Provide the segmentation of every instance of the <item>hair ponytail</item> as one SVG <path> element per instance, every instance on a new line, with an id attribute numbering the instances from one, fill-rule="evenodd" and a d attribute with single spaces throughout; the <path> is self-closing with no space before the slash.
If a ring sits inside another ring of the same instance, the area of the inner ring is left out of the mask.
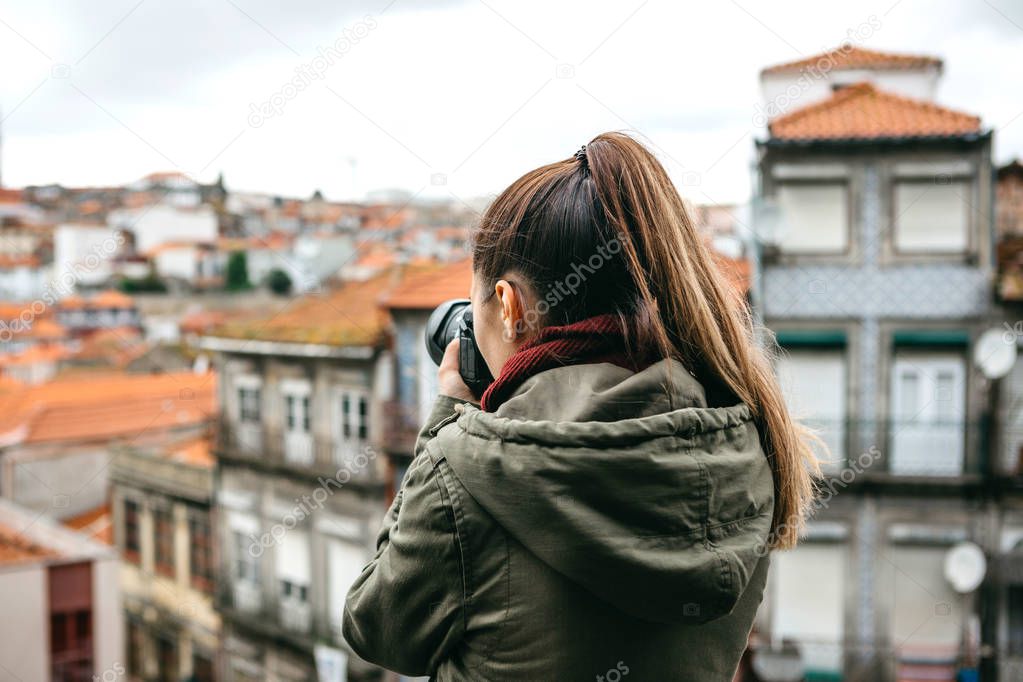
<path id="1" fill-rule="evenodd" d="M 820 469 L 810 446 L 813 435 L 790 417 L 766 352 L 756 343 L 750 312 L 727 285 L 665 169 L 643 145 L 623 133 L 600 134 L 571 158 L 530 171 L 505 190 L 485 212 L 474 242 L 474 270 L 489 285 L 510 271 L 522 275 L 542 298 L 546 289 L 595 253 L 608 253 L 610 243 L 617 246 L 615 254 L 601 262 L 600 272 L 583 280 L 570 297 L 550 311 L 549 324 L 572 322 L 601 313 L 620 314 L 636 351 L 678 359 L 695 373 L 709 391 L 724 390 L 751 406 L 774 477 L 775 501 L 771 546 L 783 548 L 795 545 L 814 494 L 813 478 Z"/>

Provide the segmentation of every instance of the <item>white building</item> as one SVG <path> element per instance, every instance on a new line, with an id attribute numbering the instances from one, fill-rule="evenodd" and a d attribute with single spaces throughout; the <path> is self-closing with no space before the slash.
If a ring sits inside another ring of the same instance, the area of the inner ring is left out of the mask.
<path id="1" fill-rule="evenodd" d="M 125 670 L 123 663 L 123 620 L 119 587 L 119 560 L 115 550 L 0 498 L 0 594 L 6 616 L 0 619 L 0 656 L 6 676 L 20 680 L 64 680 L 121 679 Z"/>
<path id="2" fill-rule="evenodd" d="M 73 223 L 65 223 L 57 226 L 54 231 L 54 281 L 62 293 L 68 293 L 80 286 L 100 286 L 112 275 L 112 260 L 119 252 L 124 240 L 122 235 L 114 228 L 104 225 Z"/>
<path id="3" fill-rule="evenodd" d="M 919 100 L 934 101 L 943 66 L 942 60 L 932 56 L 879 52 L 847 44 L 833 50 L 807 58 L 768 67 L 761 72 L 761 86 L 765 103 L 762 112 L 768 119 L 826 99 L 838 88 L 867 81 L 883 91 Z"/>
<path id="4" fill-rule="evenodd" d="M 134 235 L 136 253 L 145 253 L 163 244 L 170 242 L 215 242 L 218 236 L 218 221 L 214 210 L 208 206 L 200 206 L 192 208 L 180 207 L 162 203 L 136 209 L 129 209 L 112 212 L 109 218 L 110 226 Z"/>

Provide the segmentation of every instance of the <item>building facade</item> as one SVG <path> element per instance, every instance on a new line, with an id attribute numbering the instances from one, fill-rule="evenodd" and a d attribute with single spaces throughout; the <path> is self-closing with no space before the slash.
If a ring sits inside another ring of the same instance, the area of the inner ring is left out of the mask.
<path id="1" fill-rule="evenodd" d="M 87 682 L 94 679 L 120 679 L 123 674 L 121 604 L 117 578 L 118 558 L 115 550 L 6 500 L 0 498 L 0 593 L 3 597 L 5 617 L 0 618 L 0 659 L 5 678 L 20 680 L 65 680 L 69 682 Z"/>
<path id="2" fill-rule="evenodd" d="M 111 500 L 115 543 L 122 557 L 120 582 L 124 606 L 125 656 L 126 678 L 143 682 L 186 679 L 196 682 L 210 682 L 215 679 L 215 665 L 219 647 L 220 619 L 213 606 L 214 569 L 215 555 L 213 501 L 214 463 L 207 436 L 198 436 L 155 447 L 127 447 L 116 450 L 110 466 Z"/>
<path id="3" fill-rule="evenodd" d="M 993 303 L 993 173 L 990 136 L 975 117 L 942 107 L 926 98 L 942 65 L 935 58 L 891 55 L 852 53 L 835 57 L 832 71 L 808 75 L 804 62 L 765 69 L 765 94 L 778 93 L 778 79 L 813 78 L 822 95 L 769 121 L 767 139 L 758 144 L 758 184 L 754 210 L 760 269 L 754 302 L 781 349 L 777 370 L 795 415 L 817 430 L 828 453 L 823 464 L 822 492 L 804 542 L 794 551 L 777 553 L 757 629 L 768 650 L 794 642 L 808 679 L 953 680 L 960 669 L 994 669 L 998 638 L 990 620 L 991 600 L 987 587 L 959 595 L 946 578 L 943 565 L 951 547 L 970 541 L 992 557 L 1007 533 L 1017 532 L 1023 519 L 1002 504 L 1006 472 L 992 461 L 992 386 L 973 360 L 979 337 L 997 318 Z M 900 93 L 886 89 L 896 79 Z"/>
<path id="4" fill-rule="evenodd" d="M 372 557 L 377 529 L 386 507 L 388 466 L 380 444 L 383 438 L 382 406 L 390 400 L 392 363 L 387 331 L 377 300 L 393 282 L 390 274 L 302 300 L 274 318 L 225 325 L 204 338 L 202 347 L 214 352 L 221 388 L 222 411 L 215 451 L 218 462 L 216 534 L 220 548 L 216 603 L 223 620 L 223 680 L 315 680 L 318 669 L 343 669 L 351 680 L 378 678 L 380 671 L 358 659 L 346 646 L 340 628 L 343 605 L 348 589 Z"/>

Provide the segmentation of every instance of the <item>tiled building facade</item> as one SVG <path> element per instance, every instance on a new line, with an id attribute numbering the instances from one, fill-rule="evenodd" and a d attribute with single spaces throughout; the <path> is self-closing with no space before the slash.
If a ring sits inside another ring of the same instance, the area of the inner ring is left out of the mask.
<path id="1" fill-rule="evenodd" d="M 991 407 L 992 383 L 973 360 L 979 336 L 1000 321 L 992 295 L 994 266 L 992 138 L 976 118 L 921 100 L 885 91 L 876 86 L 897 71 L 904 82 L 933 79 L 933 59 L 920 66 L 851 59 L 823 76 L 832 92 L 770 122 L 767 140 L 758 144 L 757 234 L 760 278 L 754 303 L 782 349 L 777 368 L 795 414 L 817 429 L 828 448 L 822 495 L 804 543 L 794 551 L 775 554 L 769 591 L 757 627 L 768 648 L 794 641 L 809 679 L 954 679 L 958 669 L 977 668 L 1011 680 L 1008 642 L 1007 626 L 997 620 L 1021 616 L 999 600 L 993 574 L 980 590 L 959 595 L 946 578 L 943 565 L 951 547 L 969 541 L 996 558 L 1008 537 L 1023 530 L 1019 503 L 1005 500 L 1009 472 L 991 457 L 998 430 Z"/>

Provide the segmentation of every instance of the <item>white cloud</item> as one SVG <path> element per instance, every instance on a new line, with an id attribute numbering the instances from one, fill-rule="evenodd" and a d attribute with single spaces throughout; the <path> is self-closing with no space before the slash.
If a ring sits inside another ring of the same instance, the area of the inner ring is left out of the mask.
<path id="1" fill-rule="evenodd" d="M 176 3 L 155 0 L 103 3 L 101 11 L 69 1 L 44 6 L 0 0 L 0 61 L 6 65 L 0 100 L 5 115 L 3 165 L 5 185 L 120 183 L 174 165 L 208 179 L 223 171 L 230 187 L 305 196 L 320 187 L 330 198 L 347 198 L 381 186 L 469 197 L 497 192 L 525 170 L 570 154 L 596 133 L 610 129 L 635 129 L 648 139 L 687 195 L 696 200 L 733 201 L 748 197 L 755 128 L 752 123 L 761 67 L 838 45 L 851 29 L 875 14 L 882 24 L 866 47 L 937 54 L 947 60 L 941 102 L 980 115 L 996 132 L 996 159 L 1023 154 L 1023 104 L 1014 70 L 1023 56 L 1023 10 L 1006 0 L 986 4 L 916 0 L 830 3 L 681 2 L 626 0 L 620 3 L 477 1 L 427 4 L 398 0 L 381 14 L 386 2 L 284 4 L 241 0 Z M 280 112 L 255 129 L 248 125 L 249 108 L 277 94 L 302 66 L 368 14 L 378 24 L 309 87 L 286 101 Z M 71 65 L 68 79 L 52 79 L 54 63 Z M 435 173 L 446 174 L 447 185 L 430 184 Z M 354 186 L 349 159 L 357 160 Z"/>

